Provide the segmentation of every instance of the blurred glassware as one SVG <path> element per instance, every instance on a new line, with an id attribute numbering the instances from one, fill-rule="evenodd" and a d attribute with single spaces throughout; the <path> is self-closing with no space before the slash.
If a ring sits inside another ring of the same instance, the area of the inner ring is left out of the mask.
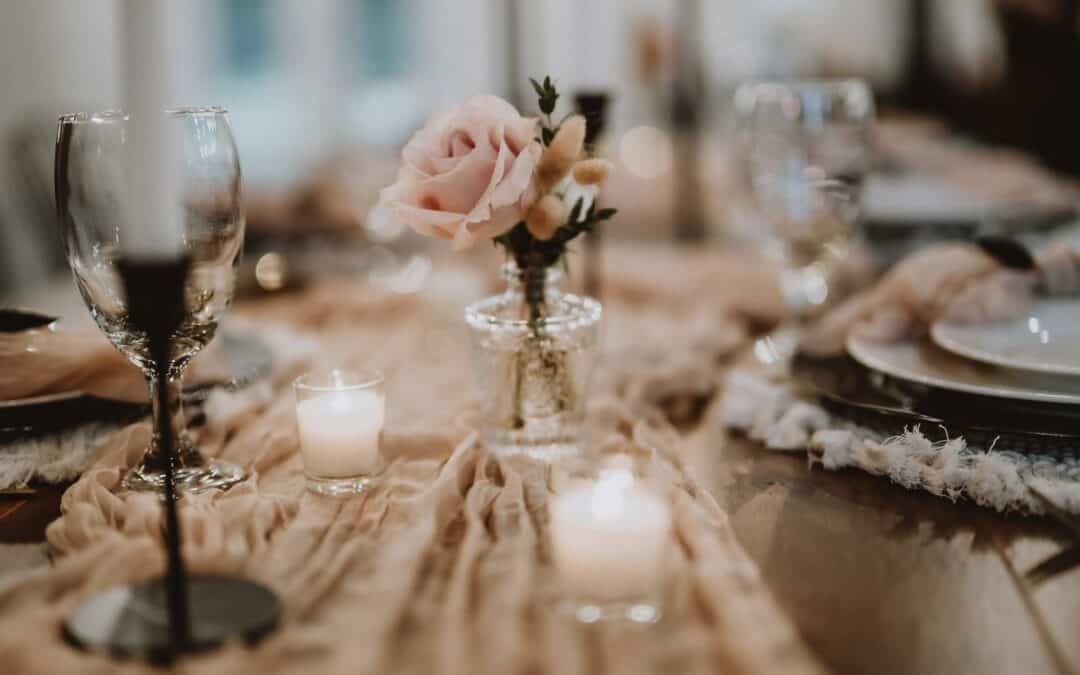
<path id="1" fill-rule="evenodd" d="M 739 87 L 735 95 L 737 134 L 755 189 L 759 180 L 769 180 L 800 171 L 815 178 L 826 178 L 850 184 L 857 194 L 871 168 L 873 158 L 872 137 L 876 116 L 873 94 L 865 82 L 855 79 L 835 80 L 749 83 Z"/>
<path id="2" fill-rule="evenodd" d="M 179 464 L 175 469 L 176 488 L 190 493 L 231 486 L 247 477 L 243 468 L 222 461 L 207 461 L 186 432 L 180 394 L 182 374 L 189 361 L 211 341 L 234 292 L 236 267 L 243 244 L 244 220 L 240 197 L 240 163 L 226 111 L 219 108 L 182 108 L 165 111 L 183 147 L 176 170 L 181 180 L 185 248 L 192 261 L 185 291 L 187 316 L 172 338 L 168 381 L 158 382 L 148 351 L 147 336 L 132 325 L 128 317 L 124 288 L 116 268 L 125 229 L 118 226 L 132 183 L 123 168 L 129 116 L 119 111 L 68 114 L 60 117 L 56 148 L 55 185 L 58 215 L 63 224 L 68 261 L 81 295 L 96 323 L 119 351 L 144 372 L 149 386 L 155 422 L 167 415 L 179 442 Z M 156 436 L 138 465 L 123 479 L 126 489 L 160 491 L 163 481 L 164 458 L 159 454 Z M 162 410 L 155 393 L 160 386 L 168 389 L 170 405 Z"/>
<path id="3" fill-rule="evenodd" d="M 757 354 L 765 362 L 784 362 L 797 350 L 798 322 L 824 304 L 829 296 L 829 282 L 836 265 L 845 258 L 860 215 L 862 186 L 871 168 L 875 106 L 870 88 L 860 80 L 761 82 L 741 85 L 735 95 L 737 143 L 764 227 L 759 241 L 765 252 L 780 259 L 786 267 L 779 282 L 790 319 L 758 344 Z"/>

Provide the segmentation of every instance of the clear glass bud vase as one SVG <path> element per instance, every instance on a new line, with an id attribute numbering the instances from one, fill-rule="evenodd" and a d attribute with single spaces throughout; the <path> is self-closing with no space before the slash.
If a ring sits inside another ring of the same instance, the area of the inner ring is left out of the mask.
<path id="1" fill-rule="evenodd" d="M 472 333 L 473 360 L 483 418 L 482 438 L 490 450 L 504 454 L 526 454 L 540 459 L 551 460 L 579 452 L 584 430 L 586 398 L 595 362 L 602 308 L 597 300 L 561 292 L 557 285 L 562 274 L 555 268 L 521 270 L 512 262 L 502 268 L 508 287 L 504 293 L 481 300 L 467 307 L 464 313 Z"/>

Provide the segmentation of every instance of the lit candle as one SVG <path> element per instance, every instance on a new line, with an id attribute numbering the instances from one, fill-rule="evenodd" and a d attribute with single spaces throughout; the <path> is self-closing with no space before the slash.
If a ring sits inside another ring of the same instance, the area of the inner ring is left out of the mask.
<path id="1" fill-rule="evenodd" d="M 119 245 L 124 253 L 135 258 L 174 258 L 182 252 L 184 243 L 178 193 L 177 159 L 179 154 L 177 131 L 164 114 L 165 107 L 172 105 L 175 47 L 173 0 L 125 0 L 122 6 L 123 28 L 123 88 L 126 112 L 130 116 L 125 143 L 130 179 L 128 197 L 125 201 L 125 216 L 119 225 L 121 234 Z"/>
<path id="2" fill-rule="evenodd" d="M 377 375 L 357 376 L 338 369 L 324 374 L 313 374 L 302 377 L 296 382 L 298 435 L 303 466 L 312 490 L 332 494 L 346 494 L 361 491 L 379 465 L 381 437 L 385 418 L 385 396 L 382 390 L 382 380 Z"/>
<path id="3" fill-rule="evenodd" d="M 594 484 L 556 497 L 551 506 L 550 532 L 554 562 L 565 593 L 574 599 L 604 603 L 630 603 L 652 597 L 659 591 L 664 557 L 670 540 L 671 514 L 668 505 L 658 496 L 639 486 L 628 469 L 604 471 Z"/>

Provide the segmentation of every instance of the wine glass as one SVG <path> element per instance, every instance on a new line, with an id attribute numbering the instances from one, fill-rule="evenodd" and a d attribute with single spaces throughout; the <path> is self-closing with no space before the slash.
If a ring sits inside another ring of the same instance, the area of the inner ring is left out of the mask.
<path id="1" fill-rule="evenodd" d="M 140 463 L 125 476 L 123 486 L 134 491 L 158 491 L 163 488 L 165 460 L 158 446 L 157 423 L 166 417 L 176 436 L 178 462 L 174 468 L 177 490 L 191 492 L 228 487 L 246 478 L 244 469 L 222 461 L 205 459 L 186 431 L 182 406 L 181 376 L 189 361 L 212 340 L 221 319 L 233 297 L 235 273 L 243 242 L 244 220 L 240 196 L 241 175 L 237 151 L 226 111 L 219 108 L 180 108 L 163 111 L 167 129 L 179 139 L 175 162 L 185 252 L 192 262 L 184 291 L 186 316 L 171 338 L 167 377 L 159 382 L 149 351 L 147 334 L 133 325 L 126 309 L 125 290 L 116 265 L 132 228 L 123 226 L 132 183 L 124 157 L 130 136 L 130 116 L 120 111 L 67 114 L 59 118 L 55 160 L 55 187 L 58 215 L 63 225 L 67 257 L 79 291 L 97 325 L 121 353 L 142 370 L 147 379 L 153 410 L 155 434 Z M 166 388 L 168 406 L 159 405 L 158 388 Z"/>
<path id="2" fill-rule="evenodd" d="M 830 276 L 847 254 L 860 213 L 862 186 L 872 162 L 872 137 L 875 109 L 872 93 L 864 81 L 848 80 L 750 83 L 740 87 L 735 94 L 737 140 L 751 188 L 765 226 L 761 239 L 762 248 L 784 264 L 780 285 L 789 319 L 759 344 L 758 355 L 767 362 L 786 361 L 797 349 L 799 321 L 812 314 L 828 300 Z"/>

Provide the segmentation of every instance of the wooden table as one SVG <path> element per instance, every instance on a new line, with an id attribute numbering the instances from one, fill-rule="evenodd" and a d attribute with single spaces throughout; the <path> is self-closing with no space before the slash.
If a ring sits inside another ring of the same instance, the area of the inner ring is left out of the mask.
<path id="1" fill-rule="evenodd" d="M 966 503 L 954 503 L 919 492 L 911 492 L 877 477 L 852 470 L 836 472 L 808 468 L 804 456 L 765 452 L 753 442 L 725 436 L 714 426 L 697 431 L 691 439 L 696 464 L 730 515 L 740 541 L 759 565 L 775 594 L 794 619 L 811 647 L 838 673 L 916 674 L 951 673 L 1080 673 L 1080 569 L 1061 575 L 1034 589 L 1024 582 L 1024 572 L 1068 543 L 1067 531 L 1047 519 L 1002 515 Z"/>

